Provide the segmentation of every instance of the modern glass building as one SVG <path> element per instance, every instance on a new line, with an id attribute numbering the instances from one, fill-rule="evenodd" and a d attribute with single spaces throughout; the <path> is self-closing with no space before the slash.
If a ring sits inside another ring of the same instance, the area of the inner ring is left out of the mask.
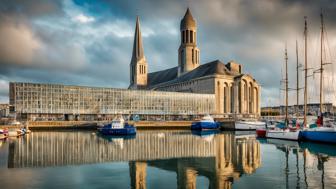
<path id="1" fill-rule="evenodd" d="M 85 120 L 102 119 L 110 118 L 118 114 L 129 115 L 139 115 L 140 117 L 149 116 L 188 116 L 210 114 L 215 111 L 215 96 L 212 94 L 201 94 L 173 92 L 163 92 L 147 90 L 135 90 L 108 88 L 90 87 L 49 84 L 27 83 L 12 82 L 9 86 L 9 94 L 10 98 L 11 112 L 15 112 L 18 118 L 27 119 L 56 119 L 60 120 L 77 119 Z"/>

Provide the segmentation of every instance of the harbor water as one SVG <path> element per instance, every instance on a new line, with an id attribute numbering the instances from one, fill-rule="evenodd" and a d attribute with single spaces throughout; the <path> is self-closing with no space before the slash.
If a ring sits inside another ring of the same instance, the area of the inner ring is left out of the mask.
<path id="1" fill-rule="evenodd" d="M 139 130 L 135 136 L 129 137 L 105 137 L 98 135 L 92 131 L 40 131 L 18 138 L 11 138 L 0 142 L 0 188 L 6 189 L 73 188 L 170 188 L 270 188 L 274 189 L 291 188 L 336 188 L 336 146 L 324 144 L 275 140 L 262 140 L 256 139 L 254 132 L 192 132 L 188 130 Z"/>

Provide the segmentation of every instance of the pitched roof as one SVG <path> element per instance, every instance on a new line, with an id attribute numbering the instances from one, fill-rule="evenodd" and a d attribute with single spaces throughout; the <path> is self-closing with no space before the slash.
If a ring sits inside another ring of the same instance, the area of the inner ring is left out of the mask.
<path id="1" fill-rule="evenodd" d="M 147 85 L 148 87 L 152 86 L 169 81 L 175 79 L 177 76 L 177 72 L 178 68 L 177 67 L 173 67 L 168 69 L 155 72 L 149 73 L 148 76 L 148 80 Z"/>
<path id="2" fill-rule="evenodd" d="M 148 83 L 148 87 L 151 88 L 158 86 L 162 84 L 171 84 L 178 83 L 191 80 L 193 79 L 216 74 L 221 75 L 235 75 L 229 71 L 225 64 L 218 60 L 216 60 L 205 64 L 203 64 L 191 71 L 184 74 L 179 77 L 177 77 L 177 67 L 157 72 L 151 73 L 149 75 L 149 80 L 153 80 Z M 159 79 L 159 81 L 155 81 L 155 79 Z M 164 77 L 167 76 L 167 78 Z"/>

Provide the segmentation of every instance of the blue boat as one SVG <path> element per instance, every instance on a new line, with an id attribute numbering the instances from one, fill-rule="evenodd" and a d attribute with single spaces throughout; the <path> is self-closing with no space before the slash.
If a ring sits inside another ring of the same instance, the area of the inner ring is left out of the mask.
<path id="1" fill-rule="evenodd" d="M 300 137 L 304 140 L 312 141 L 317 142 L 332 143 L 336 143 L 336 128 L 332 127 L 316 127 L 314 128 L 310 128 L 300 131 Z"/>
<path id="2" fill-rule="evenodd" d="M 315 122 L 315 123 L 309 125 L 309 128 L 307 128 L 303 129 L 300 133 L 300 136 L 302 140 L 318 142 L 329 143 L 336 143 L 336 128 L 333 123 L 327 120 L 327 121 L 323 119 L 323 115 L 321 114 Z"/>
<path id="3" fill-rule="evenodd" d="M 206 130 L 219 129 L 219 123 L 214 121 L 212 117 L 208 115 L 206 116 L 205 116 L 200 120 L 201 121 L 193 122 L 191 126 L 191 130 Z"/>
<path id="4" fill-rule="evenodd" d="M 106 135 L 132 135 L 136 134 L 136 128 L 132 125 L 130 125 L 126 122 L 125 122 L 123 118 L 119 118 L 115 120 L 114 120 L 110 123 L 103 126 L 103 127 L 98 130 L 101 134 Z"/>

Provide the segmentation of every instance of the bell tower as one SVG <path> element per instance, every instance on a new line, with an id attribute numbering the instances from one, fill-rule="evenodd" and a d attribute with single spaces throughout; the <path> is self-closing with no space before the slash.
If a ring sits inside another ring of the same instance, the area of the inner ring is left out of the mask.
<path id="1" fill-rule="evenodd" d="M 189 8 L 188 8 L 180 24 L 181 41 L 180 46 L 178 52 L 178 76 L 180 76 L 187 72 L 191 71 L 199 66 L 200 52 L 200 51 L 197 47 L 197 36 L 196 38 L 197 29 L 196 22 L 192 16 L 191 12 L 190 12 Z"/>
<path id="2" fill-rule="evenodd" d="M 139 17 L 137 16 L 136 20 L 136 24 L 135 31 L 133 48 L 132 57 L 130 64 L 130 84 L 129 89 L 138 89 L 145 88 L 147 85 L 147 81 L 148 67 L 145 56 L 144 57 L 144 52 L 141 33 Z"/>

